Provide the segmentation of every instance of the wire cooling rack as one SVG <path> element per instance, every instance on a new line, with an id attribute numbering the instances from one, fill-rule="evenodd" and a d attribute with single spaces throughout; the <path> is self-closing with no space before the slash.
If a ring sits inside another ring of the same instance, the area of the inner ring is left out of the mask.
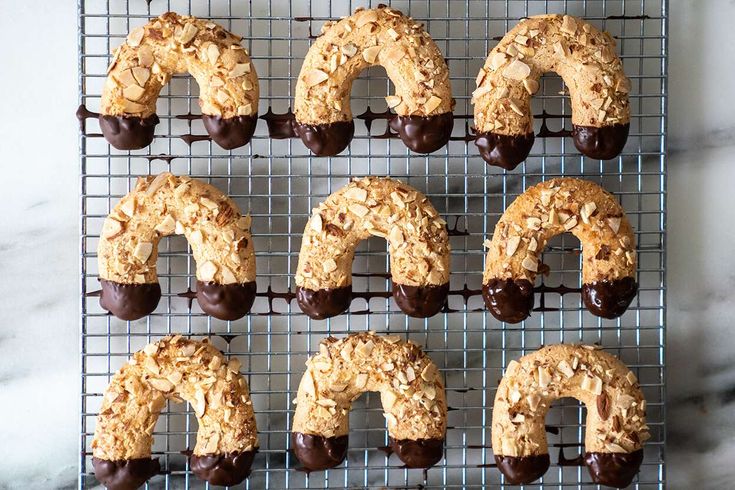
<path id="1" fill-rule="evenodd" d="M 153 146 L 133 152 L 114 151 L 104 140 L 94 117 L 85 121 L 80 134 L 81 170 L 81 390 L 79 488 L 95 487 L 90 445 L 103 392 L 112 375 L 134 351 L 168 333 L 211 337 L 215 345 L 240 360 L 251 387 L 261 443 L 251 476 L 240 488 L 376 487 L 403 488 L 504 486 L 490 447 L 491 410 L 497 384 L 508 362 L 547 343 L 594 341 L 620 356 L 637 374 L 648 402 L 648 424 L 652 432 L 635 488 L 664 487 L 665 397 L 665 191 L 667 9 L 666 0 L 536 1 L 412 0 L 390 2 L 423 23 L 448 60 L 456 105 L 454 138 L 448 146 L 428 156 L 410 153 L 398 139 L 386 137 L 386 120 L 378 118 L 369 126 L 356 120 L 356 136 L 347 152 L 332 158 L 314 158 L 299 140 L 270 140 L 265 121 L 260 121 L 251 145 L 229 152 L 208 141 L 198 114 L 197 86 L 189 76 L 177 76 L 163 89 L 157 111 L 161 119 Z M 521 17 L 549 12 L 582 16 L 615 36 L 631 86 L 631 133 L 624 153 L 614 161 L 598 162 L 581 156 L 562 130 L 570 127 L 570 110 L 560 78 L 547 75 L 533 103 L 538 138 L 528 161 L 511 173 L 488 167 L 465 137 L 473 120 L 470 99 L 476 75 L 490 49 Z M 166 170 L 207 180 L 234 198 L 244 212 L 252 213 L 257 265 L 258 296 L 250 316 L 231 323 L 208 318 L 186 296 L 195 285 L 189 247 L 180 236 L 162 241 L 158 269 L 164 295 L 154 315 L 132 323 L 107 316 L 92 293 L 98 289 L 96 249 L 103 218 L 139 177 Z M 410 319 L 399 311 L 388 295 L 386 242 L 372 238 L 361 245 L 354 263 L 354 290 L 371 292 L 371 300 L 354 300 L 349 313 L 327 321 L 311 321 L 301 313 L 292 296 L 301 234 L 311 209 L 352 177 L 368 174 L 399 177 L 427 194 L 450 226 L 452 253 L 451 295 L 445 311 L 428 320 Z M 328 472 L 304 473 L 288 448 L 293 402 L 306 359 L 324 337 L 369 329 L 400 334 L 423 346 L 444 373 L 449 407 L 445 459 L 427 471 L 401 469 L 399 460 L 379 450 L 388 440 L 377 394 L 367 394 L 355 403 L 352 415 L 348 461 Z M 542 256 L 552 271 L 537 288 L 535 313 L 521 325 L 502 324 L 484 311 L 480 294 L 484 254 L 483 244 L 505 207 L 528 186 L 559 175 L 580 176 L 599 183 L 619 197 L 638 235 L 640 293 L 625 315 L 613 321 L 593 317 L 580 305 L 580 244 L 571 236 L 556 237 Z M 260 113 L 287 113 L 303 56 L 325 21 L 349 14 L 358 6 L 377 6 L 367 1 L 307 0 L 299 2 L 246 0 L 79 0 L 79 102 L 91 111 L 97 110 L 111 49 L 120 44 L 129 30 L 168 10 L 210 18 L 243 36 L 261 80 Z M 585 410 L 574 400 L 562 400 L 553 407 L 547 418 L 552 466 L 541 482 L 527 487 L 591 487 L 589 476 L 576 458 L 582 451 Z M 194 446 L 197 420 L 188 406 L 168 404 L 155 429 L 154 457 L 161 459 L 163 474 L 150 479 L 149 488 L 203 488 L 206 484 L 191 475 L 183 451 Z M 351 100 L 355 115 L 385 112 L 390 85 L 381 68 L 371 68 L 355 82 Z"/>

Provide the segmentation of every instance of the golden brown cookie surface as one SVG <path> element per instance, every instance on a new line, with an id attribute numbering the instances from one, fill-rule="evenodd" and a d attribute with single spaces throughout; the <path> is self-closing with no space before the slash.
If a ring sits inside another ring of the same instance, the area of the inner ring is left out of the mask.
<path id="1" fill-rule="evenodd" d="M 623 209 L 613 196 L 593 182 L 570 178 L 558 178 L 531 187 L 518 197 L 506 210 L 496 226 L 492 240 L 488 245 L 483 282 L 483 295 L 487 306 L 497 319 L 517 324 L 529 315 L 533 306 L 533 285 L 540 266 L 540 255 L 549 239 L 564 232 L 570 232 L 580 240 L 582 247 L 582 297 L 586 306 L 593 314 L 606 318 L 614 318 L 623 314 L 637 292 L 636 275 L 636 251 L 633 231 Z"/>
<path id="2" fill-rule="evenodd" d="M 491 52 L 477 76 L 477 88 L 473 94 L 475 125 L 478 134 L 476 141 L 482 156 L 488 163 L 508 169 L 513 169 L 528 156 L 534 139 L 530 99 L 539 88 L 540 76 L 547 72 L 556 72 L 563 78 L 571 98 L 574 143 L 580 152 L 594 159 L 612 159 L 620 153 L 626 141 L 629 129 L 630 111 L 628 100 L 630 84 L 624 73 L 622 63 L 615 51 L 615 42 L 608 33 L 602 32 L 582 19 L 566 15 L 541 15 L 524 19 L 509 32 Z"/>
<path id="3" fill-rule="evenodd" d="M 376 9 L 359 10 L 353 15 L 325 27 L 324 32 L 311 47 L 304 61 L 296 87 L 295 110 L 295 131 L 312 151 L 321 156 L 336 155 L 346 148 L 355 132 L 349 100 L 352 83 L 362 70 L 373 65 L 382 65 L 395 86 L 396 94 L 386 97 L 388 104 L 397 114 L 389 123 L 409 148 L 420 153 L 431 153 L 447 143 L 453 126 L 452 110 L 455 103 L 451 93 L 448 69 L 441 52 L 422 26 L 399 11 L 388 7 L 380 7 Z"/>
<path id="4" fill-rule="evenodd" d="M 397 336 L 385 336 L 367 332 L 351 335 L 343 339 L 327 338 L 320 345 L 320 352 L 309 359 L 299 387 L 292 431 L 292 444 L 297 457 L 310 470 L 322 470 L 338 465 L 344 458 L 347 449 L 349 413 L 352 402 L 367 390 L 380 392 L 392 448 L 408 467 L 430 467 L 441 459 L 446 428 L 447 408 L 443 382 L 436 366 L 418 346 Z"/>
<path id="5" fill-rule="evenodd" d="M 135 354 L 114 376 L 104 395 L 92 443 L 95 472 L 98 479 L 112 490 L 137 487 L 159 471 L 158 461 L 150 458 L 155 423 L 167 400 L 190 403 L 198 419 L 197 443 L 189 460 L 196 475 L 215 485 L 235 485 L 247 477 L 258 442 L 256 425 L 247 383 L 239 373 L 240 363 L 236 358 L 228 360 L 214 347 L 207 342 L 185 339 L 178 335 L 150 344 Z"/>
<path id="6" fill-rule="evenodd" d="M 445 222 L 424 195 L 412 187 L 390 178 L 365 177 L 351 182 L 330 196 L 314 210 L 304 232 L 295 281 L 298 288 L 297 297 L 301 309 L 313 318 L 321 319 L 339 314 L 349 307 L 352 294 L 352 265 L 356 244 L 372 235 L 385 238 L 389 242 L 390 264 L 394 299 L 405 313 L 417 317 L 427 317 L 436 314 L 444 304 L 448 293 L 449 277 L 449 245 Z"/>
<path id="7" fill-rule="evenodd" d="M 169 12 L 131 31 L 123 44 L 114 51 L 103 92 L 101 106 L 100 125 L 107 140 L 118 149 L 139 149 L 151 143 L 155 126 L 159 122 L 156 113 L 156 103 L 161 89 L 174 74 L 189 72 L 196 80 L 200 89 L 200 103 L 205 127 L 212 138 L 223 148 L 230 149 L 242 146 L 249 141 L 254 131 L 257 118 L 259 91 L 257 75 L 247 52 L 240 44 L 242 39 L 213 22 Z"/>
<path id="8" fill-rule="evenodd" d="M 174 234 L 185 234 L 197 265 L 197 299 L 203 310 L 213 316 L 226 320 L 241 318 L 251 308 L 255 295 L 255 257 L 250 230 L 250 217 L 242 217 L 236 204 L 212 185 L 187 177 L 163 173 L 155 177 L 140 178 L 134 190 L 122 198 L 104 222 L 98 246 L 99 275 L 102 283 L 101 305 L 121 319 L 134 320 L 151 313 L 156 307 L 161 295 L 156 270 L 159 240 L 163 237 Z"/>
<path id="9" fill-rule="evenodd" d="M 635 375 L 618 359 L 595 346 L 558 344 L 544 347 L 509 364 L 497 391 L 493 408 L 492 433 L 492 445 L 498 467 L 506 476 L 507 481 L 513 484 L 530 483 L 543 475 L 550 465 L 544 423 L 546 414 L 554 400 L 564 397 L 573 397 L 587 405 L 585 440 L 585 462 L 594 481 L 604 485 L 624 487 L 630 484 L 642 462 L 642 445 L 650 436 L 645 420 L 646 403 Z"/>

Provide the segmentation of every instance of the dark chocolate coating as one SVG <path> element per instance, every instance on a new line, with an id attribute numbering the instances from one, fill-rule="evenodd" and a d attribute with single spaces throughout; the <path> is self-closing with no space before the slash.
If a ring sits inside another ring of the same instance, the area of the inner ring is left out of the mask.
<path id="1" fill-rule="evenodd" d="M 597 316 L 609 319 L 617 318 L 623 314 L 637 294 L 638 286 L 634 278 L 627 277 L 610 281 L 606 280 L 596 282 L 582 285 L 582 298 L 585 305 L 590 312 Z"/>
<path id="2" fill-rule="evenodd" d="M 230 150 L 246 145 L 251 139 L 254 133 L 257 122 L 257 115 L 245 116 L 240 116 L 229 118 L 222 118 L 221 116 L 209 115 L 202 115 L 202 121 L 208 133 L 217 144 L 223 148 Z"/>
<path id="3" fill-rule="evenodd" d="M 222 320 L 236 320 L 241 318 L 250 311 L 255 299 L 256 291 L 256 282 L 254 281 L 239 284 L 237 283 L 224 285 L 213 282 L 207 282 L 197 281 L 197 290 L 196 294 L 198 302 L 203 311 L 209 315 Z"/>
<path id="4" fill-rule="evenodd" d="M 291 443 L 294 453 L 303 466 L 309 470 L 314 471 L 325 470 L 339 465 L 346 457 L 348 445 L 348 435 L 324 438 L 326 437 L 296 432 L 291 432 Z"/>
<path id="5" fill-rule="evenodd" d="M 612 487 L 623 488 L 629 486 L 638 472 L 643 460 L 643 450 L 640 449 L 631 453 L 607 453 L 589 452 L 585 453 L 584 460 L 592 479 L 595 483 Z"/>
<path id="6" fill-rule="evenodd" d="M 491 279 L 487 284 L 483 284 L 482 291 L 483 296 L 486 306 L 495 318 L 501 321 L 512 323 L 519 323 L 530 315 L 534 304 L 534 296 L 533 285 L 530 281 L 523 279 L 518 280 L 508 279 Z"/>
<path id="7" fill-rule="evenodd" d="M 408 468 L 428 468 L 434 465 L 442 459 L 444 442 L 443 439 L 396 440 L 390 437 L 390 446 L 393 451 Z"/>
<path id="8" fill-rule="evenodd" d="M 413 151 L 419 153 L 430 153 L 442 147 L 448 143 L 453 129 L 453 115 L 450 111 L 446 113 L 430 116 L 403 116 L 397 115 L 389 121 L 390 128 L 397 132 L 404 144 Z"/>
<path id="9" fill-rule="evenodd" d="M 494 456 L 498 469 L 505 475 L 507 483 L 514 485 L 529 484 L 538 479 L 547 471 L 550 465 L 550 459 L 549 454 L 535 455 L 522 457 L 504 456 L 496 455 Z"/>
<path id="10" fill-rule="evenodd" d="M 572 135 L 575 146 L 580 152 L 586 156 L 594 159 L 607 160 L 617 157 L 622 151 L 626 143 L 630 127 L 630 123 L 625 124 L 616 124 L 609 126 L 596 127 L 588 126 L 573 126 Z"/>
<path id="11" fill-rule="evenodd" d="M 338 154 L 346 148 L 354 136 L 354 124 L 353 120 L 324 124 L 303 124 L 296 121 L 293 124 L 294 131 L 302 140 L 307 147 L 317 156 L 333 156 Z"/>
<path id="12" fill-rule="evenodd" d="M 96 479 L 110 490 L 134 490 L 140 487 L 151 477 L 160 472 L 160 462 L 156 459 L 144 458 L 113 461 L 105 460 L 93 457 L 92 461 Z"/>
<path id="13" fill-rule="evenodd" d="M 416 318 L 428 318 L 438 313 L 446 302 L 449 290 L 449 283 L 437 286 L 432 285 L 420 287 L 405 285 L 394 283 L 392 287 L 392 292 L 394 299 L 402 311 L 409 316 Z"/>
<path id="14" fill-rule="evenodd" d="M 122 116 L 114 116 L 101 114 L 99 117 L 99 124 L 102 132 L 106 140 L 115 148 L 121 150 L 131 150 L 140 149 L 150 145 L 153 140 L 155 127 L 160 121 L 157 115 L 153 114 L 146 118 Z"/>
<path id="15" fill-rule="evenodd" d="M 319 320 L 333 317 L 342 313 L 349 308 L 352 298 L 352 284 L 344 287 L 313 290 L 297 287 L 296 295 L 298 304 L 302 311 L 311 318 Z"/>
<path id="16" fill-rule="evenodd" d="M 528 157 L 534 142 L 534 133 L 529 133 L 525 135 L 506 135 L 489 132 L 476 134 L 475 144 L 478 148 L 482 157 L 488 164 L 508 170 L 513 170 Z"/>
<path id="17" fill-rule="evenodd" d="M 100 298 L 100 306 L 122 320 L 130 321 L 139 319 L 153 312 L 156 308 L 161 297 L 161 289 L 159 283 L 131 284 L 123 284 L 103 279 L 99 279 L 102 287 Z"/>
<path id="18" fill-rule="evenodd" d="M 255 451 L 246 451 L 244 452 L 227 453 L 220 455 L 207 455 L 201 456 L 195 455 L 191 455 L 189 460 L 192 471 L 197 477 L 208 482 L 212 485 L 225 486 L 231 486 L 239 484 L 249 476 L 253 460 L 255 455 Z"/>

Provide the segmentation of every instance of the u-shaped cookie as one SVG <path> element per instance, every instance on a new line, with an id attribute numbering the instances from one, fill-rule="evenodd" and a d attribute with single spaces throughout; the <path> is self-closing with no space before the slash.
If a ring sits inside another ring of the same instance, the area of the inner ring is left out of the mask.
<path id="1" fill-rule="evenodd" d="M 528 156 L 534 141 L 533 122 L 530 107 L 531 96 L 538 90 L 540 76 L 547 72 L 556 72 L 562 77 L 569 90 L 571 101 L 574 144 L 581 153 L 594 159 L 612 159 L 622 151 L 628 136 L 630 115 L 628 96 L 631 84 L 624 74 L 622 62 L 615 52 L 615 42 L 608 33 L 602 32 L 582 19 L 566 15 L 541 15 L 524 19 L 508 32 L 492 51 L 477 76 L 477 88 L 473 94 L 476 143 L 483 158 L 490 164 L 512 170 Z"/>
<path id="2" fill-rule="evenodd" d="M 347 454 L 349 413 L 353 401 L 366 391 L 379 391 L 390 438 L 390 447 L 408 468 L 427 468 L 437 463 L 442 458 L 445 433 L 447 408 L 444 386 L 436 365 L 418 346 L 397 336 L 375 335 L 372 331 L 350 335 L 340 340 L 330 337 L 320 342 L 320 352 L 306 361 L 307 369 L 299 385 L 291 437 L 292 447 L 298 459 L 308 470 L 323 470 L 339 465 Z"/>
<path id="3" fill-rule="evenodd" d="M 352 264 L 357 244 L 371 235 L 385 238 L 389 244 L 391 278 L 393 282 L 393 297 L 403 312 L 413 317 L 426 318 L 438 313 L 445 303 L 449 289 L 449 258 L 450 250 L 446 223 L 424 195 L 412 187 L 390 178 L 366 177 L 352 182 L 331 195 L 315 209 L 305 228 L 295 280 L 297 287 L 297 300 L 301 309 L 312 318 L 323 319 L 337 315 L 348 309 L 352 298 Z"/>
<path id="4" fill-rule="evenodd" d="M 248 144 L 256 127 L 259 95 L 258 78 L 247 51 L 240 45 L 241 39 L 214 22 L 168 12 L 129 33 L 125 42 L 114 51 L 102 95 L 99 123 L 104 136 L 115 148 L 126 150 L 143 148 L 152 142 L 155 128 L 159 121 L 155 111 L 159 92 L 174 74 L 189 72 L 196 80 L 200 91 L 199 101 L 204 125 L 212 139 L 225 149 L 231 149 Z"/>
<path id="5" fill-rule="evenodd" d="M 584 461 L 595 483 L 616 487 L 626 487 L 631 483 L 643 460 L 643 444 L 650 436 L 645 420 L 646 403 L 635 375 L 618 359 L 594 346 L 557 344 L 545 347 L 508 364 L 495 398 L 492 417 L 492 445 L 497 465 L 510 484 L 528 484 L 539 478 L 546 472 L 550 463 L 544 421 L 547 412 L 554 400 L 572 396 L 587 406 Z"/>
<path id="6" fill-rule="evenodd" d="M 518 197 L 506 210 L 497 224 L 487 253 L 483 281 L 483 297 L 488 308 L 497 319 L 515 324 L 529 316 L 534 304 L 533 285 L 539 269 L 539 257 L 549 239 L 564 232 L 570 232 L 580 240 L 582 247 L 582 298 L 587 309 L 595 315 L 605 318 L 615 318 L 623 314 L 637 293 L 636 273 L 636 252 L 633 230 L 621 206 L 612 195 L 593 182 L 570 178 L 557 178 L 531 187 Z"/>
<path id="7" fill-rule="evenodd" d="M 255 257 L 250 230 L 250 216 L 243 217 L 235 203 L 213 186 L 188 177 L 163 173 L 155 177 L 139 178 L 134 190 L 122 198 L 104 222 L 98 246 L 99 277 L 102 286 L 100 305 L 122 320 L 136 320 L 154 311 L 161 297 L 156 270 L 159 242 L 161 238 L 176 233 L 185 235 L 191 247 L 197 266 L 197 301 L 204 312 L 219 319 L 234 320 L 242 317 L 250 310 L 255 298 Z"/>
<path id="8" fill-rule="evenodd" d="M 354 135 L 354 124 L 350 104 L 350 94 L 352 83 L 365 68 L 374 65 L 383 66 L 394 85 L 396 94 L 386 97 L 387 105 L 397 113 L 389 122 L 390 127 L 396 131 L 406 146 L 419 153 L 431 153 L 449 142 L 453 126 L 452 110 L 454 106 L 447 65 L 437 46 L 421 25 L 397 10 L 384 6 L 375 9 L 359 10 L 353 15 L 328 26 L 310 48 L 303 63 L 296 86 L 294 131 L 313 152 L 320 156 L 336 155 L 346 148 Z"/>
<path id="9" fill-rule="evenodd" d="M 128 490 L 137 488 L 161 470 L 157 459 L 150 459 L 154 427 L 166 400 L 180 402 L 184 400 L 191 404 L 198 421 L 197 443 L 190 457 L 191 469 L 197 476 L 213 485 L 236 485 L 248 476 L 258 444 L 257 429 L 247 383 L 239 373 L 240 363 L 237 359 L 226 360 L 222 353 L 205 340 L 200 341 L 190 340 L 178 336 L 164 338 L 135 353 L 127 364 L 115 374 L 104 394 L 91 445 L 96 478 L 110 490 Z"/>

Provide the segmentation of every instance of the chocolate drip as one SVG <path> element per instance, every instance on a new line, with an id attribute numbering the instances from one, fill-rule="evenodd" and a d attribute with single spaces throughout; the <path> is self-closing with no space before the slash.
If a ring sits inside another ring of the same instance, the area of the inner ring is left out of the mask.
<path id="1" fill-rule="evenodd" d="M 638 286 L 634 278 L 630 277 L 625 277 L 621 279 L 597 281 L 589 284 L 583 284 L 582 291 L 582 298 L 585 305 L 590 312 L 597 316 L 608 319 L 613 319 L 622 315 L 626 310 L 636 295 L 637 294 Z"/>
<path id="2" fill-rule="evenodd" d="M 475 143 L 479 150 L 482 157 L 488 164 L 510 170 L 514 169 L 527 158 L 533 145 L 534 139 L 534 135 L 532 132 L 525 135 L 504 135 L 490 132 L 488 133 L 478 133 L 476 138 Z"/>
<path id="3" fill-rule="evenodd" d="M 92 461 L 95 472 L 96 479 L 110 490 L 134 490 L 140 487 L 151 477 L 160 472 L 160 464 L 157 459 L 143 458 L 124 460 L 111 461 L 93 457 Z"/>
<path id="4" fill-rule="evenodd" d="M 444 442 L 443 439 L 396 440 L 390 437 L 389 441 L 391 449 L 408 468 L 428 468 L 434 465 L 442 459 Z"/>
<path id="5" fill-rule="evenodd" d="M 461 216 L 455 216 L 455 222 L 454 226 L 450 228 L 448 224 L 446 225 L 448 236 L 469 236 L 470 234 L 466 228 L 466 223 L 464 230 L 458 230 L 458 226 Z"/>
<path id="6" fill-rule="evenodd" d="M 486 306 L 490 311 L 494 317 L 501 321 L 512 323 L 518 323 L 528 317 L 533 309 L 534 299 L 534 292 L 533 285 L 530 281 L 523 279 L 518 280 L 508 279 L 491 279 L 487 284 L 483 284 L 482 292 Z"/>
<path id="7" fill-rule="evenodd" d="M 275 139 L 284 139 L 298 136 L 296 135 L 293 127 L 295 120 L 294 115 L 290 108 L 283 114 L 275 114 L 269 106 L 268 111 L 260 118 L 265 120 L 267 125 L 270 138 Z"/>
<path id="8" fill-rule="evenodd" d="M 244 283 L 226 284 L 224 285 L 213 282 L 207 282 L 197 281 L 197 290 L 196 295 L 198 303 L 204 312 L 212 316 L 221 320 L 236 320 L 241 318 L 250 311 L 255 299 L 256 291 L 256 282 L 254 281 Z"/>
<path id="9" fill-rule="evenodd" d="M 103 279 L 100 279 L 102 290 L 100 296 L 100 306 L 122 320 L 131 321 L 139 319 L 153 312 L 156 308 L 161 297 L 161 289 L 159 283 L 133 284 L 123 284 Z"/>
<path id="10" fill-rule="evenodd" d="M 112 146 L 119 150 L 131 150 L 140 149 L 150 145 L 153 140 L 155 127 L 160 121 L 157 115 L 153 114 L 146 118 L 122 116 L 115 116 L 100 114 L 99 119 L 100 127 L 105 138 Z"/>
<path id="11" fill-rule="evenodd" d="M 346 457 L 348 445 L 348 436 L 326 437 L 296 432 L 291 432 L 291 444 L 294 452 L 299 461 L 310 471 L 316 471 L 328 469 L 339 465 Z"/>
<path id="12" fill-rule="evenodd" d="M 150 162 L 152 162 L 156 160 L 160 160 L 166 162 L 164 163 L 170 164 L 175 157 L 173 155 L 160 154 L 156 155 L 149 155 L 144 157 Z"/>
<path id="13" fill-rule="evenodd" d="M 202 114 L 194 114 L 190 112 L 189 113 L 177 115 L 173 117 L 176 119 L 190 121 L 202 119 Z"/>
<path id="14" fill-rule="evenodd" d="M 409 316 L 416 318 L 427 318 L 433 316 L 441 310 L 442 306 L 446 303 L 449 290 L 449 284 L 421 286 L 411 286 L 393 283 L 392 291 L 394 299 L 402 311 Z"/>
<path id="15" fill-rule="evenodd" d="M 383 112 L 375 112 L 369 107 L 361 114 L 354 117 L 363 121 L 369 133 L 372 128 L 372 121 L 382 119 L 389 121 L 395 117 L 395 114 L 388 109 Z M 389 124 L 383 136 L 373 136 L 379 138 L 389 138 L 398 136 L 390 131 L 390 126 Z"/>
<path id="16" fill-rule="evenodd" d="M 185 134 L 180 136 L 180 139 L 184 141 L 190 147 L 194 142 L 211 140 L 211 137 L 208 135 Z"/>
<path id="17" fill-rule="evenodd" d="M 324 124 L 306 124 L 295 121 L 293 125 L 294 132 L 300 137 L 305 145 L 317 156 L 335 156 L 344 150 L 348 145 L 352 139 L 354 134 L 354 124 L 353 120 Z"/>
<path id="18" fill-rule="evenodd" d="M 498 469 L 505 475 L 507 482 L 514 485 L 529 484 L 538 479 L 547 471 L 550 465 L 550 458 L 548 454 L 519 457 L 494 455 Z"/>
<path id="19" fill-rule="evenodd" d="M 212 485 L 225 486 L 231 486 L 239 484 L 248 477 L 256 451 L 250 451 L 227 453 L 219 455 L 205 455 L 201 456 L 195 455 L 190 455 L 190 465 L 193 473 L 199 478 L 208 482 Z"/>
<path id="20" fill-rule="evenodd" d="M 100 114 L 95 112 L 89 111 L 84 104 L 80 104 L 76 112 L 76 116 L 78 120 L 79 124 L 80 130 L 83 134 L 86 134 L 86 119 L 91 118 L 99 118 Z"/>
<path id="21" fill-rule="evenodd" d="M 418 153 L 430 153 L 442 147 L 447 144 L 451 135 L 453 127 L 453 116 L 451 112 L 441 114 L 432 116 L 402 116 L 398 115 L 392 118 L 389 122 L 390 128 L 397 132 L 404 144 L 410 149 Z"/>
<path id="22" fill-rule="evenodd" d="M 352 285 L 348 285 L 340 288 L 330 288 L 318 290 L 313 290 L 297 287 L 297 301 L 301 310 L 311 318 L 320 320 L 332 317 L 340 314 L 349 308 L 352 297 Z"/>
<path id="23" fill-rule="evenodd" d="M 630 123 L 598 127 L 573 125 L 572 135 L 575 146 L 582 154 L 593 159 L 606 160 L 614 158 L 618 156 L 624 148 L 629 133 Z"/>
<path id="24" fill-rule="evenodd" d="M 643 450 L 640 449 L 631 453 L 609 453 L 587 452 L 584 457 L 585 464 L 587 465 L 591 478 L 595 483 L 612 487 L 623 488 L 631 484 L 641 465 L 643 460 Z"/>
<path id="25" fill-rule="evenodd" d="M 229 150 L 237 148 L 245 145 L 249 142 L 254 134 L 257 122 L 257 115 L 245 116 L 240 116 L 229 118 L 223 118 L 219 116 L 209 115 L 202 115 L 202 121 L 207 131 L 214 141 L 223 148 Z"/>

